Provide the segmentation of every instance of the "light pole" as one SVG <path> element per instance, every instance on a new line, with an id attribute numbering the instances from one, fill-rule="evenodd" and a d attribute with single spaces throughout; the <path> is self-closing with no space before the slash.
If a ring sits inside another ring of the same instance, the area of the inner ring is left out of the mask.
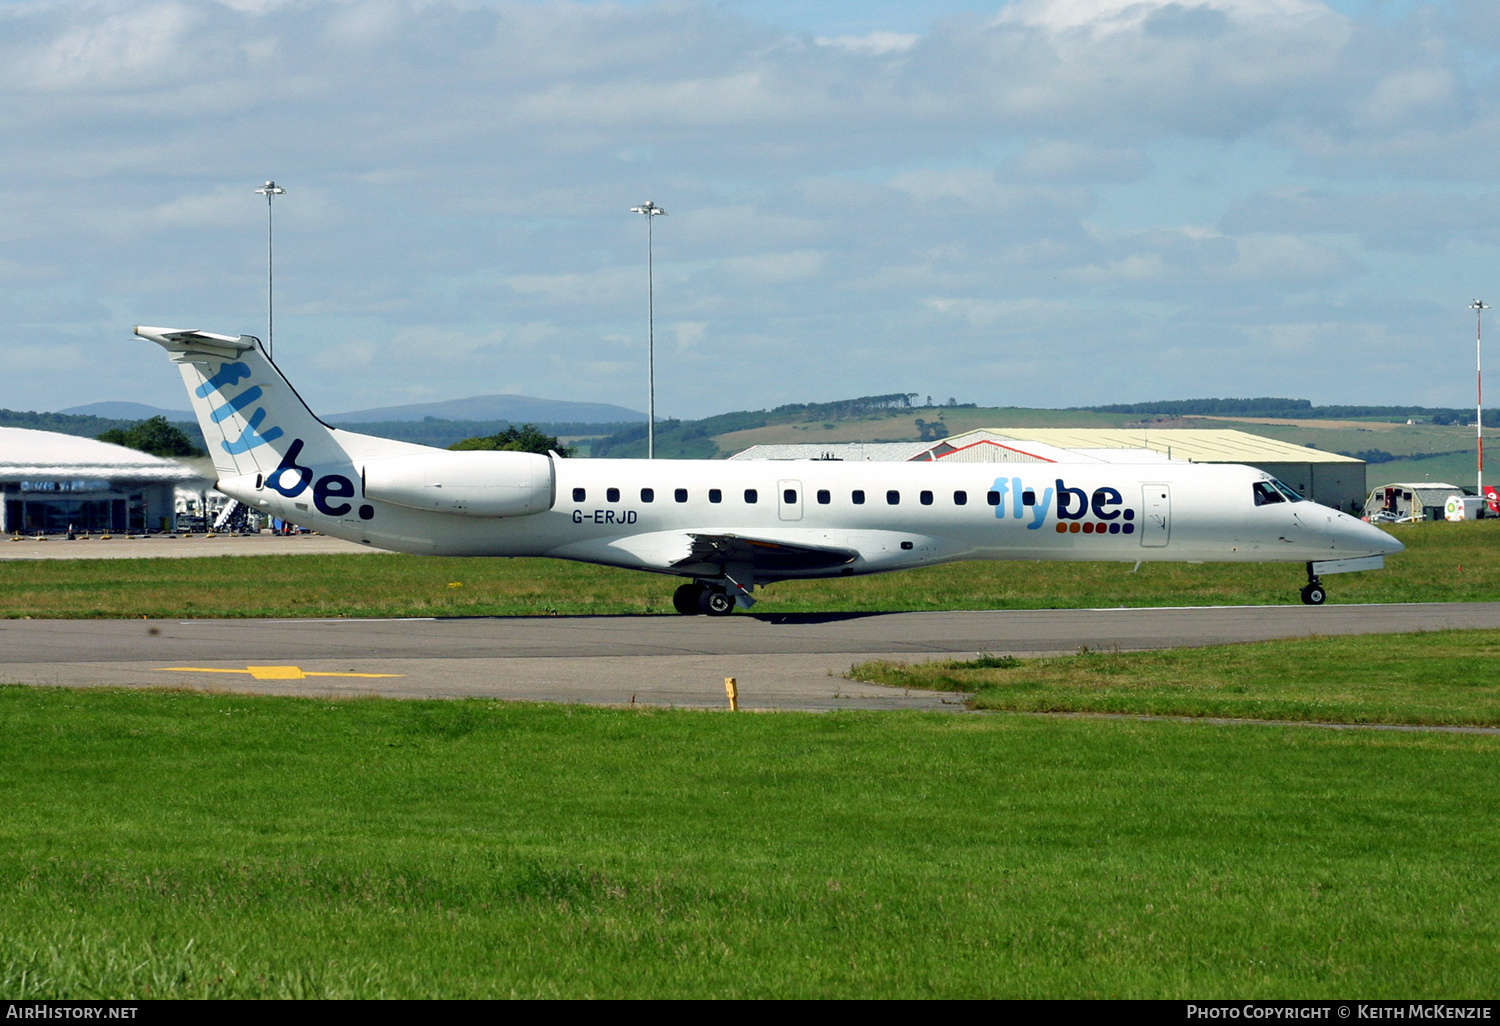
<path id="1" fill-rule="evenodd" d="M 654 275 L 653 252 L 653 221 L 656 216 L 668 214 L 665 210 L 648 200 L 645 204 L 631 208 L 632 212 L 640 213 L 646 218 L 648 226 L 648 459 L 654 459 Z"/>
<path id="2" fill-rule="evenodd" d="M 256 189 L 255 193 L 265 195 L 267 202 L 268 219 L 267 250 L 268 278 L 268 318 L 267 351 L 268 357 L 274 359 L 274 286 L 272 234 L 273 223 L 272 218 L 272 200 L 274 196 L 285 194 L 285 190 L 272 181 L 267 181 L 263 186 Z"/>
<path id="3" fill-rule="evenodd" d="M 1476 415 L 1477 465 L 1476 494 L 1483 500 L 1486 493 L 1483 487 L 1482 385 L 1482 312 L 1490 307 L 1477 298 L 1469 306 L 1476 312 Z"/>

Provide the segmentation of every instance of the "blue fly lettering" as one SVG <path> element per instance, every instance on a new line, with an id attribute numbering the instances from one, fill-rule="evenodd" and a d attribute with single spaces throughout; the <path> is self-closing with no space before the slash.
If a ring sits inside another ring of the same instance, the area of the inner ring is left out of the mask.
<path id="1" fill-rule="evenodd" d="M 261 398 L 263 392 L 259 385 L 251 387 L 212 411 L 211 417 L 212 423 L 219 423 Z"/>
<path id="2" fill-rule="evenodd" d="M 284 433 L 280 427 L 272 427 L 262 434 L 259 429 L 266 417 L 265 408 L 257 408 L 238 439 L 233 441 L 225 440 L 220 443 L 228 454 L 241 454 L 281 437 Z"/>
<path id="3" fill-rule="evenodd" d="M 240 362 L 223 364 L 215 375 L 199 386 L 195 391 L 195 395 L 200 398 L 206 398 L 212 392 L 221 390 L 225 386 L 237 384 L 240 380 L 251 376 L 251 371 L 247 364 Z"/>
<path id="4" fill-rule="evenodd" d="M 1053 489 L 1049 487 L 1044 489 L 1041 501 L 1033 506 L 1033 521 L 1026 525 L 1028 529 L 1033 530 L 1040 529 L 1045 519 L 1053 498 Z"/>
<path id="5" fill-rule="evenodd" d="M 994 514 L 997 519 L 1005 518 L 1006 497 L 1010 489 L 1011 479 L 997 478 L 991 488 L 996 494 L 996 501 L 994 507 Z"/>

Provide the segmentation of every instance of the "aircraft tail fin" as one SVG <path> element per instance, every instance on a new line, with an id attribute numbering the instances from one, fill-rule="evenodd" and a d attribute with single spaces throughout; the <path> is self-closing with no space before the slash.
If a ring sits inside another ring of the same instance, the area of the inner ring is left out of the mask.
<path id="1" fill-rule="evenodd" d="M 275 473 L 286 461 L 298 465 L 407 453 L 424 447 L 338 431 L 317 419 L 266 355 L 259 340 L 249 335 L 231 336 L 201 331 L 138 326 L 134 333 L 165 348 L 179 368 L 220 479 Z"/>
<path id="2" fill-rule="evenodd" d="M 1483 489 L 1484 497 L 1489 508 L 1489 515 L 1494 516 L 1500 516 L 1500 493 L 1494 486 L 1486 485 Z"/>

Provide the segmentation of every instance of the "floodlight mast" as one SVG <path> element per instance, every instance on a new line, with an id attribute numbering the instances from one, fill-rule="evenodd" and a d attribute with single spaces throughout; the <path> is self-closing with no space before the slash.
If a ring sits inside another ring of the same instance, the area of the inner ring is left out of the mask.
<path id="1" fill-rule="evenodd" d="M 630 211 L 642 214 L 646 218 L 648 226 L 648 439 L 647 459 L 654 459 L 654 282 L 653 237 L 652 223 L 655 216 L 666 215 L 666 211 L 648 200 L 645 204 L 633 207 Z"/>
<path id="2" fill-rule="evenodd" d="M 268 219 L 267 252 L 268 278 L 268 311 L 267 356 L 273 359 L 274 347 L 274 276 L 273 269 L 272 200 L 274 196 L 282 195 L 286 192 L 273 181 L 267 181 L 263 186 L 256 189 L 255 193 L 265 195 L 267 202 Z"/>
<path id="3" fill-rule="evenodd" d="M 1490 307 L 1477 298 L 1469 306 L 1476 312 L 1476 420 L 1477 464 L 1476 493 L 1482 500 L 1485 496 L 1483 482 L 1482 393 L 1482 312 Z"/>

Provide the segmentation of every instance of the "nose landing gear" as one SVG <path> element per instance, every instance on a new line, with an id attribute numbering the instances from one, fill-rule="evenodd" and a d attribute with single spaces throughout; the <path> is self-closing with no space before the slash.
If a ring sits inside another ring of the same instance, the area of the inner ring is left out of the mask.
<path id="1" fill-rule="evenodd" d="M 1326 599 L 1326 592 L 1319 578 L 1314 572 L 1312 563 L 1307 563 L 1307 569 L 1308 583 L 1300 590 L 1301 599 L 1304 604 L 1316 606 L 1324 603 Z"/>

